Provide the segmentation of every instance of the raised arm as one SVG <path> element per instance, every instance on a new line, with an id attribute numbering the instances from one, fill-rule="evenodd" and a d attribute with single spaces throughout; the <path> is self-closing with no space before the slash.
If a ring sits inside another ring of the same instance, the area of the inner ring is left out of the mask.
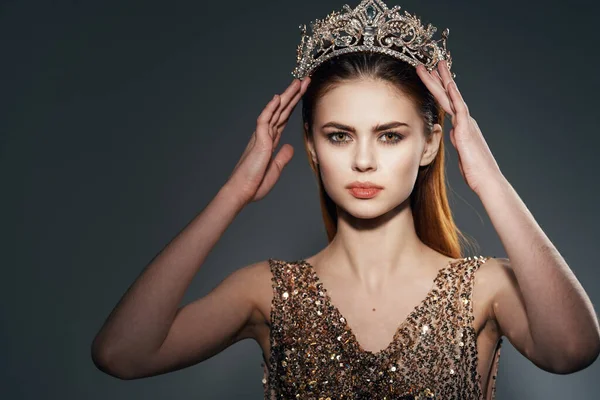
<path id="1" fill-rule="evenodd" d="M 470 115 L 469 110 L 450 72 L 446 61 L 440 61 L 437 70 L 430 72 L 422 66 L 417 67 L 418 74 L 452 120 L 453 127 L 450 131 L 451 142 L 458 151 L 460 171 L 469 186 L 479 196 L 506 251 L 508 258 L 490 260 L 486 262 L 486 281 L 492 283 L 492 312 L 495 323 L 499 329 L 519 351 L 537 366 L 547 371 L 565 374 L 581 370 L 592 364 L 600 354 L 600 326 L 597 314 L 589 297 L 569 266 L 500 170 L 475 119 Z"/>
<path id="2" fill-rule="evenodd" d="M 226 183 L 211 202 L 151 261 L 117 304 L 94 339 L 91 349 L 93 361 L 100 370 L 122 379 L 132 379 L 172 371 L 204 360 L 221 351 L 234 342 L 250 335 L 257 317 L 253 288 L 260 283 L 260 271 L 265 269 L 265 261 L 244 267 L 230 275 L 207 295 L 183 307 L 179 307 L 185 292 L 209 253 L 232 221 L 246 204 L 262 199 L 270 191 L 294 153 L 290 144 L 284 144 L 274 158 L 273 154 L 289 116 L 305 91 L 309 78 L 301 82 L 295 79 L 281 96 L 276 95 L 267 105 L 257 119 L 257 126 L 243 154 Z"/>

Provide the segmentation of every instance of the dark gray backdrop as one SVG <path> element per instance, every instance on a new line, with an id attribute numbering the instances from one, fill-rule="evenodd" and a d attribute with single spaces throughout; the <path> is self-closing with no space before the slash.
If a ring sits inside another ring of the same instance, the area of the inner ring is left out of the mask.
<path id="1" fill-rule="evenodd" d="M 212 199 L 239 159 L 265 103 L 289 84 L 300 37 L 298 26 L 342 8 L 342 1 L 87 1 L 15 1 L 0 2 L 0 148 L 2 252 L 0 358 L 2 398 L 13 399 L 207 399 L 262 398 L 261 351 L 255 341 L 242 341 L 201 364 L 177 372 L 138 381 L 121 381 L 97 371 L 90 358 L 90 343 L 111 309 L 148 262 Z M 399 4 L 441 30 L 448 26 L 457 83 L 504 173 L 569 264 L 597 307 L 600 297 L 597 249 L 598 211 L 598 62 L 596 17 L 600 9 L 595 2 L 506 1 L 502 2 L 407 0 Z M 265 199 L 244 209 L 209 256 L 184 297 L 185 304 L 205 294 L 236 268 L 270 257 L 296 259 L 312 255 L 327 244 L 315 185 L 302 145 L 298 107 L 292 117 L 281 143 L 291 143 L 297 152 L 274 189 Z M 573 375 L 553 375 L 537 368 L 505 341 L 498 378 L 498 400 L 596 398 L 600 395 L 600 363 Z M 466 185 L 458 171 L 456 153 L 446 134 L 453 208 L 459 227 L 479 242 L 479 255 L 505 256 L 504 250 L 477 196 Z"/>

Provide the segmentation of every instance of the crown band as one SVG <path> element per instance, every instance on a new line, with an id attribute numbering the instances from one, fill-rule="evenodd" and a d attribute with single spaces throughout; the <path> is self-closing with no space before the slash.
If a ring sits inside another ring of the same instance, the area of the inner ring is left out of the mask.
<path id="1" fill-rule="evenodd" d="M 432 36 L 438 29 L 429 23 L 426 29 L 418 18 L 404 11 L 404 15 L 400 15 L 400 5 L 389 9 L 382 0 L 364 0 L 353 10 L 346 3 L 341 12 L 334 11 L 322 20 L 317 19 L 311 23 L 311 34 L 307 34 L 306 25 L 299 26 L 302 32 L 301 42 L 297 48 L 297 64 L 292 74 L 296 78 L 301 79 L 309 75 L 325 61 L 341 54 L 357 52 L 370 52 L 386 54 L 409 63 L 415 67 L 422 64 L 431 72 L 441 60 L 446 60 L 450 70 L 452 63 L 450 52 L 446 48 L 446 43 L 449 33 L 449 28 L 443 31 L 439 40 L 433 40 Z M 437 45 L 441 41 L 441 46 Z"/>

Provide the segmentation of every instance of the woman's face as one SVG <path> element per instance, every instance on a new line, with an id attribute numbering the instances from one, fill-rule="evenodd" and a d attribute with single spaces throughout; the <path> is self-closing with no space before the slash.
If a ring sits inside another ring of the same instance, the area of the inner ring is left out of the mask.
<path id="1" fill-rule="evenodd" d="M 427 165 L 433 160 L 437 152 L 442 131 L 441 126 L 436 124 L 431 139 L 427 142 L 423 130 L 423 122 L 411 100 L 387 82 L 363 79 L 341 83 L 323 96 L 315 106 L 312 141 L 308 143 L 314 158 L 318 163 L 325 190 L 337 205 L 356 218 L 368 219 L 377 217 L 393 209 L 406 200 L 412 192 L 420 165 Z M 346 186 L 356 181 L 362 182 L 369 181 L 383 187 L 373 198 L 362 198 L 351 192 Z"/>

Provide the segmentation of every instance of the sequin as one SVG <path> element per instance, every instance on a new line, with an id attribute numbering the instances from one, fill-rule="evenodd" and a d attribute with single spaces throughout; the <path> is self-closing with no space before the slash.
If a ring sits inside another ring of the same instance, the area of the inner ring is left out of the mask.
<path id="1" fill-rule="evenodd" d="M 263 383 L 265 400 L 289 399 L 324 400 L 355 399 L 411 400 L 424 399 L 463 400 L 483 400 L 481 377 L 477 370 L 476 333 L 472 324 L 474 320 L 471 297 L 474 282 L 473 274 L 489 257 L 460 258 L 439 271 L 432 288 L 420 304 L 412 310 L 396 331 L 390 344 L 379 352 L 371 352 L 362 348 L 341 313 L 333 304 L 312 266 L 305 260 L 291 261 L 269 259 L 272 276 L 273 298 L 271 306 L 270 347 L 269 366 L 264 365 Z M 495 399 L 495 387 L 502 339 L 499 340 L 490 373 L 491 399 Z"/>

